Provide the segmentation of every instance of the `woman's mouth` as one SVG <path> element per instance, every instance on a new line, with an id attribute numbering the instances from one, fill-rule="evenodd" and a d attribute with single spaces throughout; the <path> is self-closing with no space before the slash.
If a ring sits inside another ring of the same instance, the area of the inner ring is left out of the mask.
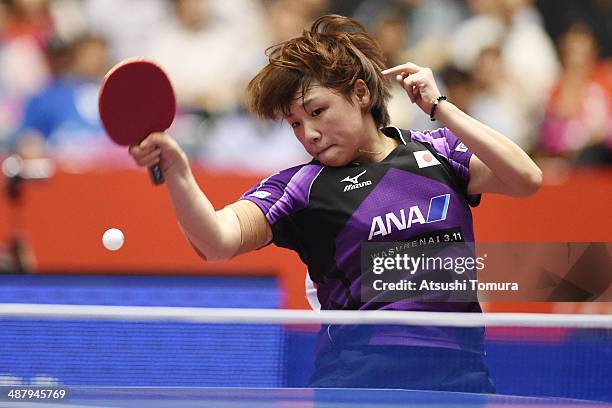
<path id="1" fill-rule="evenodd" d="M 332 147 L 334 145 L 330 145 L 316 153 L 317 158 L 319 156 L 326 151 Z"/>

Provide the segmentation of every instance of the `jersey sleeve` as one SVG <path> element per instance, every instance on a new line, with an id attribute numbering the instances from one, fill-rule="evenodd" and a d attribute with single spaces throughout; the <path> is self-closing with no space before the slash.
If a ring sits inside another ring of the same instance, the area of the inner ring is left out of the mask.
<path id="1" fill-rule="evenodd" d="M 469 164 L 471 158 L 474 153 L 452 132 L 447 128 L 439 128 L 439 129 L 428 131 L 412 131 L 412 138 L 431 145 L 435 151 L 446 159 L 460 184 L 471 206 L 477 206 L 480 202 L 481 194 L 473 195 L 467 194 L 467 188 L 470 178 Z"/>
<path id="2" fill-rule="evenodd" d="M 324 166 L 314 164 L 308 164 L 283 170 L 261 181 L 242 195 L 239 199 L 253 202 L 261 209 L 272 229 L 274 243 L 280 246 L 294 249 L 301 233 L 299 224 L 295 219 L 295 214 L 307 207 L 309 198 L 310 187 Z"/>

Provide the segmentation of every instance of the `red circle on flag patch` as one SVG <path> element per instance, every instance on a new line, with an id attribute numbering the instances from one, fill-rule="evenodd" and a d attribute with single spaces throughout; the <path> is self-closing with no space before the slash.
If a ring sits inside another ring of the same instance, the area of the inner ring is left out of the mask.
<path id="1" fill-rule="evenodd" d="M 427 154 L 423 155 L 423 160 L 427 162 L 431 162 L 433 159 L 432 155 L 430 154 Z"/>

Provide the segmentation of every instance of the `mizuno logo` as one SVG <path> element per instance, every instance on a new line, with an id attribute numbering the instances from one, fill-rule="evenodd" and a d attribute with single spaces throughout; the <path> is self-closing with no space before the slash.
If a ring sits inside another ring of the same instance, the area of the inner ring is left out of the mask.
<path id="1" fill-rule="evenodd" d="M 358 178 L 360 177 L 368 171 L 366 170 L 364 170 L 364 171 L 356 175 L 357 176 L 349 177 L 347 176 L 346 178 L 341 181 L 343 182 L 349 182 L 354 184 L 358 184 L 359 183 Z"/>
<path id="2" fill-rule="evenodd" d="M 371 180 L 367 180 L 360 183 L 358 179 L 368 171 L 364 169 L 364 171 L 352 177 L 347 176 L 347 177 L 340 181 L 343 182 L 347 182 L 352 184 L 345 185 L 344 192 L 360 188 L 366 186 L 370 185 L 372 184 Z"/>
<path id="3" fill-rule="evenodd" d="M 399 231 L 408 229 L 414 224 L 421 224 L 432 223 L 446 220 L 448 208 L 450 203 L 450 194 L 447 194 L 431 198 L 427 212 L 427 218 L 424 217 L 423 213 L 419 207 L 415 205 L 405 209 L 400 209 L 398 213 L 394 212 L 387 213 L 382 216 L 376 216 L 372 218 L 370 231 L 368 241 L 377 236 L 385 236 L 391 234 L 394 230 Z"/>

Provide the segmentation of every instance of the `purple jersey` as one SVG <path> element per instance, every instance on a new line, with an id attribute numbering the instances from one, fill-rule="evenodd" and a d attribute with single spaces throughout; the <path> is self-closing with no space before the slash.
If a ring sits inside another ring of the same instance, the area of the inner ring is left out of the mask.
<path id="1" fill-rule="evenodd" d="M 275 245 L 295 250 L 307 266 L 310 279 L 314 282 L 318 301 L 322 310 L 415 310 L 465 312 L 481 312 L 478 303 L 418 302 L 406 299 L 385 303 L 375 299 L 361 300 L 361 247 L 364 242 L 408 242 L 451 232 L 463 242 L 474 242 L 473 224 L 470 207 L 478 205 L 480 197 L 466 194 L 469 180 L 469 162 L 473 153 L 451 132 L 445 128 L 429 131 L 415 132 L 403 131 L 395 127 L 388 127 L 382 130 L 387 136 L 399 139 L 402 143 L 379 163 L 352 164 L 344 167 L 327 167 L 315 161 L 281 171 L 264 180 L 245 193 L 241 198 L 254 202 L 264 213 L 271 226 Z M 463 334 L 449 328 L 384 326 L 371 331 L 365 339 L 355 336 L 361 342 L 372 344 L 433 346 L 480 351 L 481 339 L 467 346 Z"/>

